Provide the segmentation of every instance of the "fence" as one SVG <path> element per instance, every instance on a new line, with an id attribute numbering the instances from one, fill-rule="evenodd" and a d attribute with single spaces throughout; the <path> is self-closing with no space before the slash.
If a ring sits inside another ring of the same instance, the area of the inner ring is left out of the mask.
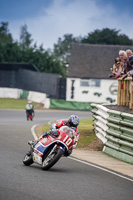
<path id="1" fill-rule="evenodd" d="M 121 78 L 119 78 L 118 83 L 118 92 L 117 101 L 117 105 L 120 105 L 129 106 L 130 109 L 133 109 L 133 87 L 132 78 L 130 77 L 126 78 L 124 80 Z"/>
<path id="2" fill-rule="evenodd" d="M 108 154 L 119 159 L 129 163 L 133 164 L 133 115 L 131 114 L 123 113 L 118 111 L 112 110 L 107 109 L 105 106 L 96 104 L 91 104 L 94 121 L 95 132 L 98 138 L 103 142 L 104 146 L 103 151 Z"/>
<path id="3" fill-rule="evenodd" d="M 13 70 L 4 70 L 2 69 L 4 68 L 0 69 L 0 87 L 5 88 L 16 88 L 24 90 L 33 91 L 38 92 L 45 93 L 50 97 L 48 98 L 62 99 L 66 99 L 66 79 L 62 79 L 60 75 L 58 74 L 43 73 L 31 70 L 24 69 L 20 68 Z"/>

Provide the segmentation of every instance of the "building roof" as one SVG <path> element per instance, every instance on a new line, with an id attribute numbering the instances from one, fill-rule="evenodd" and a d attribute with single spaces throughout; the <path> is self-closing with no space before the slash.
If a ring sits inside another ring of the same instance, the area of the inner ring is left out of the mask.
<path id="1" fill-rule="evenodd" d="M 20 69 L 25 69 L 35 71 L 39 71 L 37 67 L 33 64 L 23 63 L 0 63 L 0 70 L 5 70 L 3 71 L 8 70 L 18 71 Z"/>
<path id="2" fill-rule="evenodd" d="M 68 70 L 67 77 L 80 78 L 84 78 L 88 79 L 89 78 L 93 78 L 108 79 L 110 74 L 111 74 L 110 69 L 111 67 L 112 69 L 113 63 L 115 58 L 118 57 L 119 50 L 124 50 L 129 49 L 133 50 L 133 46 L 110 45 L 104 45 L 86 44 L 73 44 L 71 48 L 71 54 L 69 60 L 69 65 Z"/>

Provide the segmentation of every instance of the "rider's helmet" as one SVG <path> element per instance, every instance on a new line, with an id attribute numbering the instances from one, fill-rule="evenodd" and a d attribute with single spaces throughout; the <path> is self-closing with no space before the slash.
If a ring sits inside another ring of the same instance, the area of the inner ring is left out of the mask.
<path id="1" fill-rule="evenodd" d="M 79 117 L 75 115 L 71 115 L 68 120 L 68 123 L 70 127 L 77 127 L 79 124 Z"/>

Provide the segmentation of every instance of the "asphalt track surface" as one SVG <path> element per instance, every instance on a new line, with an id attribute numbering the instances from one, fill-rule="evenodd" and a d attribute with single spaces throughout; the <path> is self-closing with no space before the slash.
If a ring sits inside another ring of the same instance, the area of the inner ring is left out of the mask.
<path id="1" fill-rule="evenodd" d="M 91 117 L 91 114 L 87 112 L 61 111 L 49 110 L 51 111 L 37 111 L 34 121 L 26 121 L 25 112 L 21 110 L 0 110 L 0 200 L 60 200 L 77 200 L 100 200 L 133 200 L 133 182 L 114 175 L 107 172 L 81 162 L 68 158 L 63 157 L 57 162 L 55 166 L 48 171 L 42 171 L 40 165 L 34 164 L 28 167 L 23 165 L 22 161 L 25 154 L 28 148 L 27 141 L 33 139 L 31 132 L 31 127 L 36 124 L 44 124 L 55 119 L 59 119 L 66 118 L 71 114 L 75 113 L 81 118 L 87 118 Z"/>

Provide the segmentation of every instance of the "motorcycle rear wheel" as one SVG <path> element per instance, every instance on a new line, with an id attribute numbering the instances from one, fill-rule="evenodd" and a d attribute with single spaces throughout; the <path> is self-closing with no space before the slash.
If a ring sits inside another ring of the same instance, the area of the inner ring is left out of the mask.
<path id="1" fill-rule="evenodd" d="M 47 170 L 51 168 L 61 157 L 63 154 L 63 150 L 59 148 L 57 149 L 53 152 L 51 154 L 52 148 L 51 150 L 47 157 L 44 159 L 43 158 L 42 166 L 42 170 Z"/>
<path id="2" fill-rule="evenodd" d="M 30 155 L 26 154 L 24 157 L 23 163 L 27 166 L 31 165 L 32 163 L 33 165 L 33 160 L 32 155 Z"/>

